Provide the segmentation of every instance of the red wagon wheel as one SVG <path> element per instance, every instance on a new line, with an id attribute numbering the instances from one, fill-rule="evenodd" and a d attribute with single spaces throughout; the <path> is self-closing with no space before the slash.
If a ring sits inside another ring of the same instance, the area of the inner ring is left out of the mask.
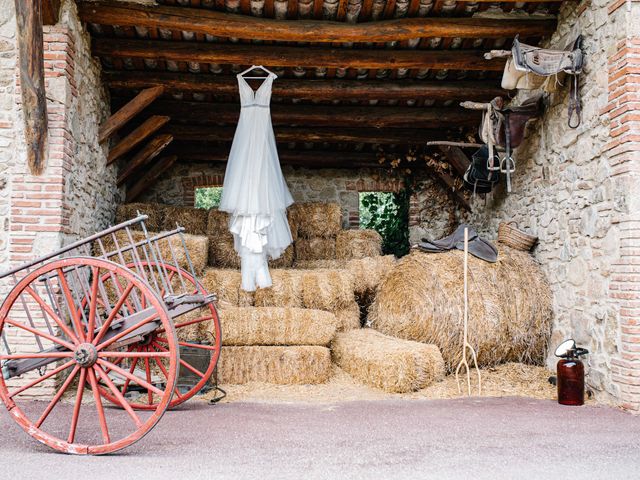
<path id="1" fill-rule="evenodd" d="M 28 274 L 14 287 L 0 308 L 0 334 L 4 333 L 11 353 L 0 355 L 3 373 L 13 372 L 8 381 L 0 374 L 0 397 L 16 422 L 34 438 L 59 451 L 77 454 L 102 454 L 114 452 L 133 444 L 151 430 L 169 406 L 177 378 L 179 351 L 172 321 L 162 300 L 146 282 L 126 268 L 106 260 L 86 257 L 77 257 L 52 261 Z M 167 364 L 165 384 L 153 384 L 133 369 L 121 368 L 122 362 L 161 360 Z M 144 412 L 135 412 L 130 401 L 117 384 L 123 381 L 150 392 L 156 399 L 154 409 Z M 158 329 L 166 331 L 167 348 L 162 351 L 133 351 L 130 342 L 136 342 L 148 332 Z M 109 292 L 102 281 L 107 275 L 124 288 Z M 121 408 L 114 408 L 102 401 L 105 397 Z"/>
<path id="2" fill-rule="evenodd" d="M 196 383 L 187 390 L 182 392 L 176 387 L 169 408 L 173 408 L 183 403 L 201 391 L 213 374 L 221 351 L 221 330 L 219 318 L 214 304 L 210 303 L 187 316 L 178 317 L 173 319 L 179 346 L 184 349 L 189 348 L 200 350 L 207 350 L 211 354 L 205 369 L 186 358 L 181 358 L 179 364 L 179 370 L 184 369 L 199 379 Z M 160 278 L 159 271 L 173 287 L 177 291 L 193 294 L 209 294 L 195 278 L 184 270 L 170 264 L 143 261 L 136 265 L 142 269 L 150 284 L 157 282 L 161 298 L 165 296 L 167 290 Z M 131 346 L 133 352 L 165 352 L 169 347 L 167 334 L 161 329 L 146 336 L 145 341 Z M 156 359 L 139 361 L 133 368 L 142 368 L 149 379 L 153 374 L 163 378 L 168 374 L 164 362 L 157 358 Z M 137 401 L 131 403 L 132 408 L 142 410 L 155 408 L 157 403 L 156 398 L 149 395 L 140 395 Z M 188 330 L 199 327 L 206 327 L 206 339 L 210 343 L 197 342 L 185 337 Z M 113 401 L 110 391 L 105 391 L 103 395 Z M 123 393 L 127 393 L 130 384 L 125 384 Z M 132 263 L 126 266 L 133 270 L 137 267 Z M 109 285 L 110 279 L 105 277 L 105 283 Z"/>

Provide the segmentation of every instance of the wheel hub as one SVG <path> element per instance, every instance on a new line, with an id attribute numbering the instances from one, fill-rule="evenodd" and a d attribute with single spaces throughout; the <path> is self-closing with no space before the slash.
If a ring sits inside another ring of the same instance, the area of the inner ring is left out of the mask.
<path id="1" fill-rule="evenodd" d="M 98 358 L 98 353 L 96 348 L 93 344 L 89 343 L 81 343 L 76 349 L 74 353 L 74 360 L 82 367 L 89 367 L 93 366 L 96 362 Z"/>

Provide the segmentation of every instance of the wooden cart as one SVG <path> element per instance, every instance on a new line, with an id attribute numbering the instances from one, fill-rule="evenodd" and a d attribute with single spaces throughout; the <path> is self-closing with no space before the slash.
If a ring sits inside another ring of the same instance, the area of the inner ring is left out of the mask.
<path id="1" fill-rule="evenodd" d="M 0 291 L 8 292 L 0 309 L 0 366 L 0 397 L 14 420 L 32 437 L 59 451 L 77 454 L 102 454 L 117 451 L 136 442 L 152 429 L 167 409 L 179 405 L 206 387 L 215 369 L 221 346 L 221 335 L 214 295 L 206 291 L 198 281 L 180 228 L 153 236 L 146 231 L 144 214 L 103 231 L 0 275 Z M 191 376 L 190 382 L 177 382 L 185 376 Z"/>

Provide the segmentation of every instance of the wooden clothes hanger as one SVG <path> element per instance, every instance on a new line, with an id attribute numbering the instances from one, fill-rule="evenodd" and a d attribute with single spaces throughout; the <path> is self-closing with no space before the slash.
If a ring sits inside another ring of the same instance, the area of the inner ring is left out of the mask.
<path id="1" fill-rule="evenodd" d="M 268 78 L 269 75 L 275 76 L 273 77 L 277 78 L 277 75 L 261 65 L 253 65 L 253 66 L 245 70 L 239 74 L 241 76 L 246 79 L 260 79 L 265 80 L 263 79 Z M 259 69 L 267 73 L 267 77 L 261 76 L 246 76 L 244 75 L 257 69 Z"/>

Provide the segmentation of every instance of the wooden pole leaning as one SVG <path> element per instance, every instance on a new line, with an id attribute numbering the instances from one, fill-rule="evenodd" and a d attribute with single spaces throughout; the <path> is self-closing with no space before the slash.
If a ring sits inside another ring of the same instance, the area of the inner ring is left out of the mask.
<path id="1" fill-rule="evenodd" d="M 477 356 L 474 348 L 468 343 L 468 255 L 468 228 L 464 228 L 464 251 L 463 264 L 464 286 L 464 303 L 463 334 L 462 359 L 457 366 L 455 373 L 459 394 L 463 393 L 460 385 L 459 374 L 463 365 L 465 369 L 467 382 L 468 396 L 471 396 L 471 387 L 470 368 L 467 359 L 467 349 L 471 354 L 472 360 L 478 376 L 478 395 L 481 395 L 481 376 L 477 361 Z"/>

